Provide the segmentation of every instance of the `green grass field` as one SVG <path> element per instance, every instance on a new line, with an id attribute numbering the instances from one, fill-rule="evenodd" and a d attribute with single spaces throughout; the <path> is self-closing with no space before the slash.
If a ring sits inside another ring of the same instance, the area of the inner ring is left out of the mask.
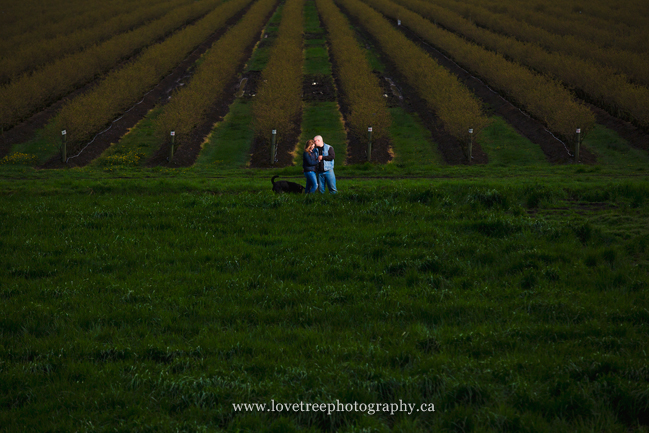
<path id="1" fill-rule="evenodd" d="M 582 144 L 597 156 L 597 164 L 550 165 L 540 149 L 496 116 L 477 138 L 490 163 L 478 166 L 447 166 L 420 117 L 404 107 L 390 107 L 393 160 L 387 164 L 346 165 L 347 137 L 338 102 L 305 101 L 294 166 L 269 170 L 247 168 L 254 123 L 251 98 L 237 98 L 206 140 L 195 166 L 186 169 L 145 168 L 143 163 L 158 147 L 152 125 L 161 110 L 155 109 L 89 167 L 64 170 L 38 170 L 33 167 L 49 158 L 60 135 L 45 129 L 0 162 L 0 426 L 1 432 L 332 432 L 649 432 L 649 299 L 649 202 L 648 153 L 634 148 L 610 130 L 598 125 Z M 335 148 L 338 195 L 275 195 L 270 188 L 272 175 L 304 184 L 300 158 L 305 141 L 318 133 Z M 332 75 L 325 37 L 313 0 L 305 3 L 304 74 Z M 263 71 L 281 20 L 281 6 L 272 17 L 244 72 Z M 334 405 L 339 411 L 293 410 L 294 403 Z M 281 404 L 282 411 L 238 410 L 240 404 Z M 385 71 L 384 61 L 370 48 L 366 58 L 376 72 Z"/>
<path id="2" fill-rule="evenodd" d="M 647 431 L 649 404 L 647 358 L 649 258 L 649 183 L 643 170 L 625 168 L 540 165 L 517 168 L 439 167 L 404 176 L 397 167 L 361 165 L 338 169 L 338 196 L 274 196 L 268 178 L 275 172 L 302 182 L 298 170 L 220 170 L 206 165 L 184 170 L 92 168 L 45 172 L 15 167 L 0 171 L 0 264 L 0 388 L 0 429 L 4 431 L 378 431 L 422 432 L 433 431 Z M 234 412 L 233 403 L 269 403 L 389 403 L 434 404 L 434 412 L 393 413 L 332 412 Z"/>

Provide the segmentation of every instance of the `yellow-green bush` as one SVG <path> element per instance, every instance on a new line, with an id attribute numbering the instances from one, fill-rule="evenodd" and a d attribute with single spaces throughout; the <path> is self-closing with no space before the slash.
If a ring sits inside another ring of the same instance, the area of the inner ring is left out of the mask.
<path id="1" fill-rule="evenodd" d="M 181 146 L 194 128 L 204 121 L 209 110 L 222 95 L 228 82 L 230 82 L 238 67 L 245 60 L 243 56 L 247 47 L 253 44 L 260 33 L 269 14 L 277 4 L 277 0 L 260 0 L 250 8 L 242 19 L 214 44 L 204 56 L 202 62 L 195 72 L 188 86 L 175 91 L 172 98 L 156 121 L 156 132 L 159 137 L 167 137 L 170 131 L 176 131 L 176 142 Z"/>
<path id="2" fill-rule="evenodd" d="M 377 12 L 370 7 L 357 0 L 338 0 L 350 14 L 354 16 L 361 24 L 378 42 L 381 48 L 399 71 L 436 114 L 450 135 L 462 141 L 469 141 L 469 129 L 473 129 L 476 134 L 488 123 L 487 119 L 478 100 L 457 78 L 431 58 L 427 53 L 410 41 Z"/>
<path id="3" fill-rule="evenodd" d="M 484 7 L 504 18 L 511 17 L 534 26 L 542 28 L 554 34 L 573 35 L 581 39 L 588 40 L 599 46 L 610 47 L 641 53 L 649 51 L 649 29 L 647 25 L 646 17 L 649 12 L 646 0 L 623 0 L 625 7 L 615 9 L 615 3 L 608 0 L 595 1 L 591 0 L 586 5 L 571 4 L 565 0 L 533 2 L 522 2 L 518 0 L 465 0 L 461 1 L 451 0 L 435 0 L 435 4 L 452 9 L 473 20 L 475 7 Z M 644 15 L 640 10 L 641 5 L 646 9 Z M 614 5 L 615 10 L 609 7 L 609 5 Z"/>
<path id="4" fill-rule="evenodd" d="M 271 49 L 268 62 L 261 75 L 260 83 L 254 103 L 253 110 L 255 121 L 255 136 L 265 140 L 270 147 L 270 138 L 272 129 L 277 130 L 277 146 L 293 151 L 296 143 L 286 141 L 288 137 L 295 137 L 299 123 L 302 106 L 303 23 L 303 0 L 287 0 L 282 11 L 282 20 L 279 27 L 277 40 Z"/>
<path id="5" fill-rule="evenodd" d="M 157 4 L 141 4 L 139 8 L 132 4 L 129 9 L 109 19 L 112 10 L 104 11 L 108 16 L 101 22 L 89 28 L 85 28 L 63 35 L 57 35 L 47 38 L 38 38 L 35 42 L 22 44 L 19 48 L 5 54 L 0 61 L 0 83 L 5 84 L 15 77 L 24 72 L 33 72 L 37 68 L 60 57 L 85 49 L 121 33 L 132 30 L 165 14 L 171 10 L 176 9 L 193 0 L 172 0 Z"/>
<path id="6" fill-rule="evenodd" d="M 400 18 L 402 22 L 429 43 L 434 45 L 446 52 L 456 61 L 483 79 L 513 102 L 546 124 L 550 130 L 566 139 L 573 138 L 576 128 L 581 128 L 585 134 L 594 126 L 595 118 L 591 111 L 575 99 L 569 91 L 553 80 L 533 72 L 519 64 L 506 60 L 502 55 L 496 54 L 440 28 L 417 14 L 387 0 L 367 0 L 368 3 L 387 15 L 395 19 Z"/>
<path id="7" fill-rule="evenodd" d="M 566 54 L 547 51 L 535 44 L 521 42 L 511 37 L 500 35 L 479 27 L 456 13 L 419 0 L 396 0 L 409 9 L 430 20 L 436 22 L 478 44 L 542 73 L 547 74 L 561 81 L 566 85 L 584 92 L 592 102 L 627 120 L 631 120 L 644 127 L 649 127 L 649 88 L 630 83 L 626 77 L 609 68 Z"/>
<path id="8" fill-rule="evenodd" d="M 104 13 L 108 2 L 104 0 L 49 0 L 45 2 L 41 0 L 23 0 L 19 1 L 3 1 L 0 17 L 0 39 L 16 43 L 16 36 L 20 41 L 24 37 L 30 38 L 32 33 L 40 34 L 44 32 L 51 37 L 65 32 L 66 28 L 70 28 L 67 24 L 75 25 L 79 28 L 83 27 L 87 19 L 89 26 L 94 25 L 102 16 L 91 13 L 95 10 Z M 130 0 L 116 0 L 116 2 L 128 3 Z M 115 6 L 111 4 L 109 7 Z"/>
<path id="9" fill-rule="evenodd" d="M 349 23 L 331 0 L 315 0 L 318 10 L 328 33 L 328 40 L 333 58 L 336 65 L 336 72 L 339 77 L 341 96 L 350 111 L 346 124 L 353 134 L 362 138 L 367 132 L 367 127 L 372 126 L 374 137 L 379 138 L 387 136 L 391 120 L 379 80 L 373 73 L 367 61 L 364 51 L 360 48 L 354 33 L 350 28 Z"/>
<path id="10" fill-rule="evenodd" d="M 59 99 L 73 90 L 109 70 L 122 60 L 186 23 L 204 14 L 223 0 L 207 0 L 193 3 L 170 12 L 163 17 L 133 31 L 119 35 L 103 43 L 53 62 L 32 74 L 26 73 L 7 85 L 0 87 L 0 126 L 6 129 L 14 125 L 36 111 Z M 195 32 L 199 39 L 193 46 L 195 46 L 215 29 L 212 25 L 203 25 L 207 33 Z M 176 44 L 187 34 L 186 30 L 170 38 Z M 212 15 L 211 21 L 219 22 L 221 17 Z M 168 58 L 168 54 L 162 53 L 162 59 Z M 222 7 L 228 8 L 229 2 Z M 194 25 L 193 29 L 200 28 Z"/>
<path id="11" fill-rule="evenodd" d="M 607 67 L 623 73 L 637 83 L 645 85 L 649 84 L 649 59 L 645 53 L 634 52 L 609 45 L 616 37 L 609 34 L 609 44 L 602 46 L 594 43 L 590 40 L 581 38 L 577 36 L 554 33 L 544 29 L 513 18 L 505 13 L 495 13 L 475 3 L 470 9 L 469 18 L 477 25 L 500 34 L 505 34 L 513 37 L 520 41 L 530 42 L 538 45 L 551 52 L 560 52 L 598 63 Z M 466 5 L 449 0 L 437 3 L 438 7 L 442 3 L 456 12 L 461 14 L 466 9 Z"/>
<path id="12" fill-rule="evenodd" d="M 248 4 L 252 0 L 230 0 L 217 8 L 196 23 L 175 34 L 164 41 L 145 50 L 138 59 L 111 73 L 91 91 L 71 101 L 63 107 L 59 115 L 50 124 L 51 128 L 68 130 L 68 142 L 71 148 L 89 139 L 98 131 L 134 104 L 176 66 L 197 46 L 216 30 L 221 27 L 233 16 Z"/>

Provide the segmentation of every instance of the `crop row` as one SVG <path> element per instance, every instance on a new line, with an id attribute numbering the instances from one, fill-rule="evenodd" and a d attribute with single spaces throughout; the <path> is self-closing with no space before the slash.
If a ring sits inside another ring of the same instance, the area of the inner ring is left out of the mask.
<path id="1" fill-rule="evenodd" d="M 638 52 L 646 51 L 649 45 L 646 21 L 648 10 L 646 1 L 642 0 L 633 1 L 629 0 L 623 0 L 624 6 L 614 10 L 607 6 L 611 3 L 607 0 L 603 1 L 599 5 L 592 1 L 585 5 L 574 4 L 570 6 L 564 2 L 556 2 L 557 4 L 547 1 L 537 3 L 533 6 L 529 3 L 512 0 L 465 0 L 454 2 L 462 7 L 463 15 L 469 18 L 475 6 L 484 7 L 503 16 L 512 17 L 532 25 L 543 28 L 555 34 L 572 35 L 587 39 L 601 46 L 611 46 Z M 436 5 L 446 4 L 435 0 Z M 644 6 L 644 13 L 641 12 L 642 6 Z"/>
<path id="2" fill-rule="evenodd" d="M 65 15 L 54 20 L 46 22 L 29 29 L 21 28 L 36 19 L 33 14 L 28 15 L 24 22 L 19 21 L 11 24 L 0 24 L 0 57 L 4 58 L 28 45 L 39 43 L 46 40 L 65 36 L 71 33 L 95 27 L 106 21 L 127 13 L 132 10 L 139 9 L 143 7 L 151 7 L 169 0 L 137 0 L 133 1 L 123 0 L 116 0 L 109 2 L 102 2 L 98 0 L 88 0 L 86 5 L 94 5 L 89 10 L 85 10 L 85 6 L 75 8 L 73 4 L 71 8 L 64 4 L 58 5 L 59 11 L 66 11 Z M 42 18 L 40 13 L 37 18 Z"/>
<path id="3" fill-rule="evenodd" d="M 369 32 L 405 79 L 427 103 L 441 121 L 448 133 L 459 140 L 466 141 L 469 137 L 469 129 L 474 129 L 476 133 L 489 122 L 482 110 L 481 104 L 477 99 L 457 78 L 431 58 L 426 52 L 410 41 L 398 31 L 381 15 L 370 7 L 357 0 L 337 0 L 344 4 L 344 8 Z"/>
<path id="4" fill-rule="evenodd" d="M 91 91 L 73 100 L 62 108 L 61 112 L 48 126 L 57 130 L 64 129 L 68 130 L 68 141 L 72 146 L 88 139 L 101 128 L 138 101 L 148 90 L 152 88 L 193 50 L 211 34 L 222 26 L 232 17 L 252 1 L 250 0 L 230 0 L 217 8 L 193 25 L 189 26 L 160 43 L 149 48 L 135 61 L 111 73 Z"/>
<path id="5" fill-rule="evenodd" d="M 544 122 L 550 130 L 566 139 L 573 138 L 576 128 L 581 128 L 585 134 L 595 125 L 595 118 L 592 112 L 576 100 L 569 91 L 553 80 L 533 72 L 519 64 L 509 61 L 499 54 L 487 50 L 437 26 L 417 14 L 387 0 L 364 0 L 381 12 L 396 20 L 399 16 L 403 23 L 429 43 L 433 44 L 447 53 L 463 66 L 478 75 L 494 88 L 538 119 Z"/>
<path id="6" fill-rule="evenodd" d="M 23 0 L 19 1 L 3 2 L 0 17 L 0 39 L 8 39 L 18 35 L 28 34 L 34 31 L 40 32 L 40 28 L 56 28 L 51 35 L 59 34 L 64 28 L 59 27 L 58 23 L 70 21 L 83 26 L 84 21 L 73 20 L 73 17 L 90 18 L 90 25 L 94 25 L 99 16 L 89 13 L 94 10 L 102 11 L 108 2 L 101 0 L 52 0 L 45 2 L 41 0 Z M 127 4 L 129 0 L 116 0 L 115 3 Z"/>
<path id="7" fill-rule="evenodd" d="M 584 93 L 590 101 L 610 111 L 615 115 L 632 121 L 644 127 L 649 127 L 649 89 L 629 82 L 626 77 L 599 65 L 567 54 L 548 52 L 536 44 L 520 42 L 514 38 L 500 35 L 477 26 L 456 13 L 419 0 L 395 0 L 400 4 L 422 16 L 489 49 L 542 73 L 547 74 Z"/>
<path id="8" fill-rule="evenodd" d="M 203 2 L 195 2 L 188 5 L 171 11 L 163 17 L 133 31 L 119 35 L 101 44 L 58 60 L 32 74 L 24 74 L 16 80 L 0 88 L 0 126 L 7 129 L 39 109 L 57 100 L 100 74 L 104 73 L 125 58 L 188 22 L 206 13 L 223 0 L 208 0 Z M 196 34 L 204 35 L 203 40 L 214 29 L 208 22 L 220 22 L 213 14 L 210 19 L 194 29 L 203 28 L 207 33 L 195 30 Z"/>
<path id="9" fill-rule="evenodd" d="M 129 11 L 106 20 L 98 25 L 53 38 L 42 38 L 31 44 L 26 44 L 6 55 L 0 62 L 0 83 L 5 84 L 23 72 L 32 71 L 62 56 L 71 54 L 106 40 L 116 35 L 138 27 L 167 13 L 191 1 L 192 0 L 171 0 L 152 6 L 148 5 L 140 8 L 131 7 Z"/>
<path id="10" fill-rule="evenodd" d="M 645 85 L 649 85 L 649 59 L 646 58 L 646 54 L 623 50 L 617 47 L 602 46 L 574 35 L 566 35 L 558 34 L 516 19 L 506 14 L 497 14 L 475 3 L 470 10 L 469 17 L 476 25 L 501 34 L 506 34 L 519 40 L 536 44 L 549 51 L 561 52 L 595 62 L 607 67 L 624 73 L 635 82 Z M 466 5 L 453 0 L 436 0 L 435 5 L 454 11 L 459 14 L 465 13 Z M 609 41 L 613 38 L 610 34 Z"/>
<path id="11" fill-rule="evenodd" d="M 391 120 L 378 78 L 373 74 L 364 52 L 358 44 L 355 34 L 351 29 L 347 20 L 331 0 L 315 0 L 318 10 L 328 33 L 328 39 L 340 85 L 341 97 L 344 106 L 349 108 L 346 124 L 351 132 L 359 138 L 364 136 L 369 126 L 373 127 L 373 135 L 377 138 L 387 136 Z"/>
<path id="12" fill-rule="evenodd" d="M 247 48 L 253 44 L 261 31 L 268 16 L 277 3 L 277 0 L 259 0 L 234 27 L 215 43 L 203 57 L 202 62 L 195 72 L 188 86 L 176 91 L 156 121 L 156 130 L 159 137 L 166 137 L 170 131 L 175 131 L 178 142 L 183 143 L 195 127 L 204 121 L 210 109 L 222 95 L 241 63 L 245 61 L 244 57 Z"/>
<path id="13" fill-rule="evenodd" d="M 285 151 L 293 152 L 296 142 L 290 142 L 299 134 L 300 119 L 302 108 L 303 27 L 304 23 L 303 10 L 303 0 L 287 0 L 282 12 L 282 20 L 279 27 L 277 39 L 271 49 L 269 60 L 261 75 L 260 85 L 254 102 L 253 109 L 255 120 L 255 137 L 259 142 L 269 144 L 272 130 L 277 130 L 277 146 Z"/>

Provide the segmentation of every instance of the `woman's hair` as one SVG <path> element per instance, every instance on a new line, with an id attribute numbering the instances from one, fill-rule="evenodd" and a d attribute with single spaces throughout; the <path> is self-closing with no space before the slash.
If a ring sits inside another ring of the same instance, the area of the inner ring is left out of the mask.
<path id="1" fill-rule="evenodd" d="M 315 145 L 315 141 L 313 139 L 309 139 L 311 140 L 308 140 L 305 146 L 305 151 L 310 151 Z"/>

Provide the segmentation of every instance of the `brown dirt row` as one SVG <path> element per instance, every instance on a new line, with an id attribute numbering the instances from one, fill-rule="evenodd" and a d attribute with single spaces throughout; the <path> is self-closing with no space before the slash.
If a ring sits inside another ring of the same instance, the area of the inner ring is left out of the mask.
<path id="1" fill-rule="evenodd" d="M 108 71 L 89 82 L 38 112 L 9 130 L 2 133 L 0 140 L 0 158 L 6 156 L 10 151 L 14 144 L 26 142 L 33 138 L 37 130 L 42 128 L 57 114 L 64 104 L 77 97 L 90 91 L 100 83 L 102 79 L 109 75 L 112 72 L 119 69 L 137 57 L 147 47 L 144 47 L 127 58 L 121 61 Z M 174 34 L 195 23 L 209 13 L 209 12 L 188 22 L 184 25 L 176 29 L 152 42 L 149 46 L 159 43 Z"/>

